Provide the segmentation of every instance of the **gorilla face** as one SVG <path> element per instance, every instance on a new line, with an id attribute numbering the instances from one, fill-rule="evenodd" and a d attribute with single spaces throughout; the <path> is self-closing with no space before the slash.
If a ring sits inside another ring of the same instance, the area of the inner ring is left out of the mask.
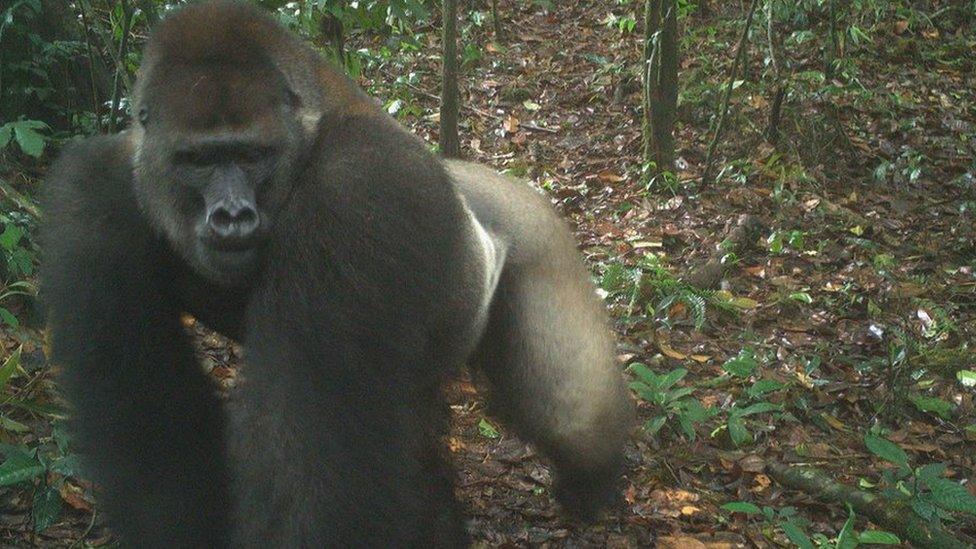
<path id="1" fill-rule="evenodd" d="M 242 286 L 261 264 L 262 249 L 274 220 L 274 213 L 287 196 L 308 140 L 302 124 L 310 118 L 280 72 L 271 63 L 258 59 L 226 64 L 215 61 L 207 66 L 189 66 L 180 62 L 150 64 L 135 105 L 138 122 L 131 132 L 135 145 L 135 194 L 146 216 L 194 270 L 215 283 L 228 286 Z"/>

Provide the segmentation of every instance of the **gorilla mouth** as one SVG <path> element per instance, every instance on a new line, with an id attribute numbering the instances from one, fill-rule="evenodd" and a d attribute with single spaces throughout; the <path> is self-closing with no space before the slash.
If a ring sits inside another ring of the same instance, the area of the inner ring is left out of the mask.
<path id="1" fill-rule="evenodd" d="M 213 242 L 199 240 L 196 249 L 196 253 L 191 266 L 201 275 L 218 284 L 236 286 L 240 285 L 249 277 L 255 273 L 260 263 L 259 252 L 258 248 L 253 245 L 241 247 L 217 245 Z"/>

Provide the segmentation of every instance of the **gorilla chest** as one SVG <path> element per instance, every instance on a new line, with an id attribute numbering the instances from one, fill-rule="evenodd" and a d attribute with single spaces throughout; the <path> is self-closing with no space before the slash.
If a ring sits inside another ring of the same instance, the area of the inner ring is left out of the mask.
<path id="1" fill-rule="evenodd" d="M 244 318 L 249 293 L 247 289 L 225 288 L 209 282 L 183 266 L 177 269 L 171 279 L 173 296 L 183 311 L 190 314 L 210 328 L 238 342 L 242 341 Z"/>

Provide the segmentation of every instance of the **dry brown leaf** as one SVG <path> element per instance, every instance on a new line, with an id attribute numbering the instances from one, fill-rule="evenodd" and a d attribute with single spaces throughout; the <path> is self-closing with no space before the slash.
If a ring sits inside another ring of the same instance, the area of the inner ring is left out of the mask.
<path id="1" fill-rule="evenodd" d="M 85 499 L 83 489 L 65 480 L 59 489 L 60 498 L 74 509 L 90 513 L 93 509 L 92 503 Z"/>
<path id="2" fill-rule="evenodd" d="M 600 181 L 605 182 L 621 182 L 626 181 L 627 178 L 613 173 L 608 171 L 604 171 L 599 173 L 597 177 Z"/>
<path id="3" fill-rule="evenodd" d="M 845 431 L 847 430 L 845 424 L 840 420 L 834 416 L 830 414 L 825 413 L 821 413 L 821 418 L 829 425 L 836 430 Z"/>
<path id="4" fill-rule="evenodd" d="M 694 538 L 686 536 L 661 536 L 655 541 L 657 542 L 656 547 L 659 549 L 708 549 L 704 543 Z"/>
<path id="5" fill-rule="evenodd" d="M 503 128 L 506 132 L 511 133 L 515 133 L 519 131 L 519 127 L 520 121 L 516 117 L 509 115 L 503 122 Z"/>
<path id="6" fill-rule="evenodd" d="M 458 453 L 465 450 L 466 446 L 462 440 L 456 437 L 450 437 L 448 440 L 448 447 L 450 452 L 454 453 Z"/>
<path id="7" fill-rule="evenodd" d="M 762 472 L 765 468 L 765 460 L 759 456 L 754 454 L 750 454 L 740 459 L 738 463 L 741 469 L 744 471 L 752 473 L 757 473 Z"/>
<path id="8" fill-rule="evenodd" d="M 678 360 L 684 360 L 688 358 L 688 355 L 682 353 L 675 350 L 666 342 L 658 341 L 657 345 L 660 351 L 665 355 L 671 358 Z"/>

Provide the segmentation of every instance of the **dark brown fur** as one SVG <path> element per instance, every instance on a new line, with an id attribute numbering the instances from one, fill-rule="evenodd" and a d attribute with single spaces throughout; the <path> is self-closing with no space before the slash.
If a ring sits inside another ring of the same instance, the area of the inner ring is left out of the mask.
<path id="1" fill-rule="evenodd" d="M 68 148 L 52 172 L 47 191 L 43 282 L 50 310 L 54 356 L 64 368 L 63 391 L 75 410 L 72 426 L 113 524 L 127 544 L 143 547 L 464 546 L 467 541 L 442 447 L 447 415 L 439 391 L 443 379 L 469 358 L 488 373 L 501 413 L 551 456 L 561 474 L 561 500 L 579 513 L 593 512 L 605 498 L 620 464 L 620 448 L 630 424 L 631 405 L 614 362 L 606 318 L 566 231 L 542 199 L 523 186 L 468 164 L 443 164 L 343 76 L 254 7 L 223 0 L 193 4 L 165 20 L 151 35 L 133 102 L 143 123 L 118 136 L 93 138 Z M 178 318 L 185 310 L 242 342 L 246 350 L 245 381 L 224 411 L 196 364 Z M 201 237 L 205 204 L 228 185 L 253 189 L 261 221 L 256 245 L 238 251 L 213 250 Z"/>

